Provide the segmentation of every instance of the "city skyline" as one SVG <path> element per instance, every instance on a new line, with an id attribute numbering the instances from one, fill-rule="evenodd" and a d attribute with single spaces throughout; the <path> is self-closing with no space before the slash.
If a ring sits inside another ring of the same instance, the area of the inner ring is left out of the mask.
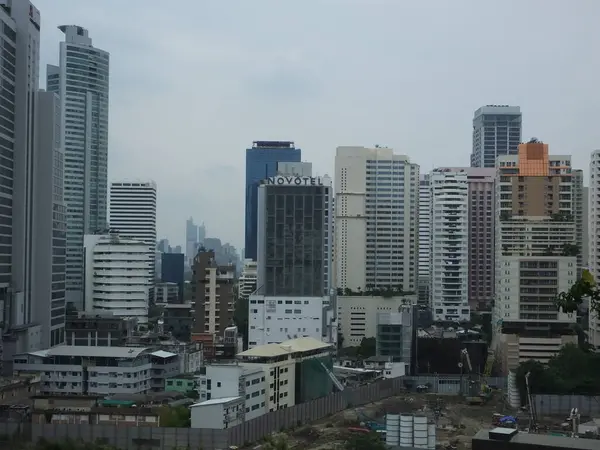
<path id="1" fill-rule="evenodd" d="M 519 105 L 523 114 L 523 141 L 535 136 L 551 144 L 557 152 L 573 154 L 573 166 L 583 168 L 587 178 L 590 152 L 599 147 L 598 112 L 585 106 L 600 101 L 593 76 L 598 62 L 588 56 L 600 41 L 592 19 L 598 16 L 600 4 L 585 1 L 563 11 L 558 2 L 508 2 L 490 6 L 474 1 L 458 11 L 441 2 L 346 4 L 343 13 L 334 2 L 320 1 L 318 17 L 308 5 L 270 7 L 268 0 L 250 6 L 238 1 L 232 15 L 230 5 L 182 3 L 177 10 L 166 10 L 160 5 L 145 5 L 144 9 L 108 0 L 99 6 L 88 2 L 41 0 L 33 3 L 42 11 L 41 74 L 43 80 L 46 63 L 56 63 L 61 33 L 55 27 L 65 23 L 78 24 L 90 30 L 95 45 L 111 52 L 111 125 L 109 149 L 109 181 L 124 178 L 154 179 L 158 186 L 158 235 L 184 246 L 184 222 L 190 215 L 205 220 L 207 227 L 240 249 L 244 246 L 244 229 L 237 217 L 244 204 L 244 150 L 253 139 L 293 139 L 303 150 L 303 158 L 313 162 L 315 173 L 332 175 L 335 147 L 342 145 L 386 145 L 407 156 L 427 173 L 435 166 L 468 166 L 471 149 L 473 111 L 489 103 Z M 157 15 L 167 22 L 179 24 L 168 41 L 145 26 Z M 319 31 L 309 36 L 289 33 L 286 24 L 290 13 L 298 23 L 312 23 Z M 419 51 L 405 45 L 416 35 L 422 36 L 425 22 L 435 31 L 420 40 Z M 528 24 L 533 16 L 541 25 L 534 32 Z M 189 73 L 194 73 L 196 89 L 189 91 Z M 359 27 L 370 36 L 368 42 L 354 32 Z M 556 86 L 568 86 L 568 95 L 559 95 Z M 256 22 L 264 21 L 270 25 L 256 32 Z M 481 66 L 495 69 L 481 77 Z M 216 197 L 213 188 L 226 180 Z M 501 64 L 503 55 L 510 56 L 510 64 Z M 372 67 L 368 75 L 358 67 Z M 401 26 L 390 24 L 401 16 Z M 273 33 L 280 37 L 276 40 L 265 38 Z"/>

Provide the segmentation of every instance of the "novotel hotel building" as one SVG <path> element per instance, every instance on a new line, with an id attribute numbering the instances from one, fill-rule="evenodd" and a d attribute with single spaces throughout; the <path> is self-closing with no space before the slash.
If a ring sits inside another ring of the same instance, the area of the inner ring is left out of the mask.
<path id="1" fill-rule="evenodd" d="M 264 179 L 258 189 L 257 254 L 257 291 L 250 297 L 249 332 L 249 347 L 280 342 L 292 338 L 308 336 L 327 341 L 333 341 L 338 337 L 333 322 L 334 307 L 330 303 L 332 264 L 332 183 L 330 177 L 281 175 Z"/>

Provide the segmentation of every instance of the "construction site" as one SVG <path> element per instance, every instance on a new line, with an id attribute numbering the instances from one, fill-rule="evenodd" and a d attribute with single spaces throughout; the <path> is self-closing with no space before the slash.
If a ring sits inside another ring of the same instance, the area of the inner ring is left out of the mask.
<path id="1" fill-rule="evenodd" d="M 517 429 L 522 432 L 581 438 L 598 439 L 598 424 L 590 417 L 581 417 L 575 408 L 569 416 L 538 417 L 527 377 L 527 399 L 524 407 L 511 407 L 506 390 L 487 386 L 485 381 L 491 372 L 494 356 L 490 354 L 483 374 L 474 374 L 468 352 L 462 351 L 460 366 L 463 370 L 468 388 L 458 395 L 445 395 L 427 392 L 424 386 L 413 386 L 400 395 L 358 407 L 353 407 L 316 422 L 273 435 L 268 440 L 284 439 L 290 449 L 323 450 L 342 449 L 347 441 L 359 432 L 376 436 L 390 448 L 420 448 L 454 450 L 470 449 L 473 436 L 480 430 L 489 430 L 499 427 Z M 253 448 L 261 449 L 260 444 Z"/>

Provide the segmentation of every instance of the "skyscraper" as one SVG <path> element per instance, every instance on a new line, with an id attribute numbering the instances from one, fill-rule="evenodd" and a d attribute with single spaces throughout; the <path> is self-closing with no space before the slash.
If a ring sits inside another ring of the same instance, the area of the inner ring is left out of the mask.
<path id="1" fill-rule="evenodd" d="M 419 306 L 430 307 L 431 274 L 431 269 L 430 265 L 431 259 L 431 193 L 430 178 L 429 174 L 421 174 L 419 186 L 419 221 L 418 225 L 419 233 L 418 251 L 419 249 L 418 270 L 418 302 Z"/>
<path id="2" fill-rule="evenodd" d="M 262 180 L 277 175 L 277 164 L 280 162 L 301 162 L 301 149 L 295 147 L 294 143 L 289 141 L 254 141 L 251 149 L 246 149 L 245 214 L 245 259 L 257 260 L 257 219 L 258 197 L 258 187 Z"/>
<path id="3" fill-rule="evenodd" d="M 83 280 L 84 268 L 83 243 L 84 235 L 106 229 L 107 221 L 107 162 L 108 140 L 109 76 L 109 56 L 107 52 L 94 47 L 86 29 L 75 25 L 63 25 L 58 28 L 65 34 L 65 41 L 60 43 L 60 61 L 58 66 L 47 65 L 47 90 L 58 94 L 61 102 L 61 120 L 65 157 L 65 201 L 67 208 L 67 263 L 66 272 L 67 302 L 73 304 L 78 310 L 83 310 Z"/>
<path id="4" fill-rule="evenodd" d="M 148 257 L 150 262 L 149 285 L 149 294 L 153 299 L 153 288 L 156 262 L 155 251 L 157 233 L 156 228 L 157 188 L 155 182 L 120 181 L 111 183 L 110 190 L 110 210 L 109 214 L 110 229 L 121 237 L 142 242 L 148 246 Z"/>
<path id="5" fill-rule="evenodd" d="M 193 218 L 190 217 L 186 222 L 186 233 L 185 254 L 187 262 L 191 266 L 196 255 L 198 248 L 198 226 L 194 224 Z"/>
<path id="6" fill-rule="evenodd" d="M 431 234 L 432 275 L 431 292 L 433 318 L 437 321 L 468 321 L 470 317 L 468 298 L 469 222 L 469 197 L 467 175 L 463 172 L 444 169 L 437 169 L 430 174 L 431 198 L 431 229 L 436 231 Z"/>
<path id="7" fill-rule="evenodd" d="M 513 370 L 523 361 L 533 359 L 545 363 L 566 343 L 577 343 L 577 338 L 570 326 L 577 321 L 576 313 L 567 313 L 557 310 L 554 301 L 558 294 L 569 290 L 577 278 L 577 237 L 574 217 L 573 180 L 570 155 L 549 155 L 547 144 L 533 140 L 520 146 L 518 155 L 499 156 L 496 184 L 496 292 L 492 323 L 494 327 L 493 347 L 500 352 L 500 362 L 504 371 Z"/>
<path id="8" fill-rule="evenodd" d="M 57 97 L 51 93 L 37 91 L 39 82 L 39 61 L 40 11 L 28 1 L 9 1 L 0 10 L 0 19 L 2 23 L 3 57 L 0 62 L 3 74 L 0 111 L 2 118 L 0 125 L 0 226 L 0 302 L 3 308 L 2 349 L 3 372 L 11 373 L 12 357 L 17 351 L 29 351 L 61 343 L 64 338 L 64 265 L 65 214 L 63 208 L 62 159 L 60 128 L 60 107 Z"/>
<path id="9" fill-rule="evenodd" d="M 330 299 L 331 220 L 332 194 L 331 180 L 328 176 L 320 177 L 289 175 L 279 175 L 265 179 L 258 191 L 258 247 L 256 292 L 250 296 L 249 329 L 249 346 L 277 343 L 296 337 L 308 336 L 329 342 L 335 342 L 337 338 L 337 327 L 332 327 L 335 311 Z"/>
<path id="10" fill-rule="evenodd" d="M 336 152 L 335 165 L 336 200 L 335 215 L 336 236 L 335 251 L 338 288 L 348 288 L 354 290 L 400 288 L 406 292 L 417 292 L 419 185 L 419 166 L 410 162 L 407 156 L 395 154 L 390 148 L 339 147 Z"/>
<path id="11" fill-rule="evenodd" d="M 522 118 L 519 106 L 497 105 L 486 105 L 476 110 L 474 114 L 473 123 L 473 147 L 471 157 L 471 167 L 478 167 L 495 168 L 497 157 L 504 155 L 516 155 L 518 146 L 521 141 L 521 134 Z"/>

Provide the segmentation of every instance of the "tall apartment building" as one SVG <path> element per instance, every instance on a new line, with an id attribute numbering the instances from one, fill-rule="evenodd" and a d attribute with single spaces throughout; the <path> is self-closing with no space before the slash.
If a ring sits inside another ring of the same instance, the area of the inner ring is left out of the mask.
<path id="1" fill-rule="evenodd" d="M 84 277 L 84 235 L 98 232 L 106 229 L 107 221 L 107 171 L 109 92 L 109 53 L 94 47 L 86 29 L 75 25 L 63 25 L 58 28 L 65 34 L 65 41 L 60 43 L 59 66 L 47 65 L 47 90 L 59 94 L 61 113 L 61 127 L 63 135 L 65 158 L 64 172 L 65 200 L 67 211 L 66 301 L 83 311 Z"/>
<path id="2" fill-rule="evenodd" d="M 460 172 L 466 174 L 469 191 L 469 287 L 468 299 L 471 310 L 486 310 L 490 308 L 495 292 L 495 264 L 494 256 L 495 246 L 494 239 L 495 217 L 495 187 L 496 168 L 489 168 L 449 167 L 440 169 L 456 172 Z"/>
<path id="3" fill-rule="evenodd" d="M 224 336 L 225 329 L 233 325 L 233 319 L 235 303 L 234 289 L 235 283 L 235 266 L 220 266 L 216 263 L 214 251 L 200 248 L 194 260 L 193 268 L 192 293 L 195 303 L 195 318 L 194 333 L 206 333 L 220 337 Z"/>
<path id="4" fill-rule="evenodd" d="M 60 131 L 60 106 L 54 94 L 39 91 L 40 11 L 27 0 L 16 1 L 6 0 L 0 6 L 1 35 L 3 44 L 3 56 L 0 61 L 3 73 L 0 112 L 0 227 L 0 306 L 2 313 L 2 372 L 12 373 L 12 356 L 18 352 L 35 350 L 64 342 L 64 251 L 65 215 L 63 203 L 62 150 Z"/>
<path id="5" fill-rule="evenodd" d="M 157 188 L 155 182 L 151 181 L 140 182 L 136 181 L 121 181 L 111 183 L 110 187 L 109 220 L 111 231 L 117 233 L 120 237 L 142 242 L 148 246 L 148 258 L 150 263 L 148 276 L 149 280 L 149 294 L 151 300 L 154 296 L 154 284 L 156 259 L 155 250 L 157 233 L 156 229 L 157 203 Z"/>
<path id="6" fill-rule="evenodd" d="M 578 277 L 581 277 L 582 269 L 588 267 L 584 264 L 584 260 L 587 260 L 587 235 L 584 239 L 584 232 L 585 226 L 588 221 L 586 199 L 584 198 L 586 194 L 585 191 L 583 170 L 579 169 L 573 169 L 572 172 L 573 188 L 572 192 L 573 210 L 573 216 L 576 228 L 576 244 L 580 250 L 577 256 Z"/>
<path id="7" fill-rule="evenodd" d="M 419 185 L 419 218 L 418 227 L 419 231 L 418 252 L 419 256 L 418 263 L 418 305 L 425 307 L 429 307 L 430 303 L 431 275 L 431 195 L 430 178 L 429 174 L 421 174 Z"/>
<path id="8" fill-rule="evenodd" d="M 594 277 L 596 281 L 600 280 L 600 150 L 596 150 L 591 153 L 588 207 L 589 226 L 588 233 L 588 266 L 591 273 Z M 600 317 L 595 312 L 590 312 L 588 337 L 590 344 L 598 348 L 600 347 Z"/>
<path id="9" fill-rule="evenodd" d="M 277 175 L 278 162 L 301 162 L 301 149 L 295 147 L 294 142 L 288 141 L 254 141 L 251 148 L 246 150 L 245 208 L 245 259 L 257 260 L 257 236 L 258 230 L 257 226 L 258 216 L 258 188 L 261 182 L 266 179 Z"/>
<path id="10" fill-rule="evenodd" d="M 419 215 L 419 166 L 410 162 L 407 156 L 395 154 L 390 148 L 337 147 L 335 160 L 336 224 L 336 264 L 338 288 L 348 288 L 354 290 L 372 288 L 397 287 L 401 285 L 403 290 L 416 292 L 417 286 Z"/>
<path id="11" fill-rule="evenodd" d="M 518 146 L 521 141 L 522 129 L 522 118 L 520 107 L 504 105 L 485 105 L 475 111 L 473 121 L 473 145 L 471 157 L 471 167 L 495 168 L 497 157 L 504 155 L 516 155 Z"/>
<path id="12" fill-rule="evenodd" d="M 577 341 L 570 327 L 576 320 L 576 313 L 564 313 L 556 308 L 554 300 L 560 292 L 567 291 L 577 279 L 576 228 L 574 217 L 573 180 L 570 156 L 560 155 L 549 155 L 547 144 L 533 140 L 519 146 L 519 154 L 499 157 L 496 185 L 497 216 L 496 231 L 496 295 L 493 313 L 494 335 L 493 344 L 500 353 L 500 361 L 505 371 L 515 369 L 519 363 L 531 359 L 546 363 L 565 343 Z"/>
<path id="13" fill-rule="evenodd" d="M 84 299 L 85 311 L 90 314 L 95 313 L 111 313 L 115 316 L 125 318 L 134 318 L 140 323 L 146 323 L 148 319 L 148 313 L 149 285 L 148 274 L 150 263 L 147 256 L 147 246 L 144 242 L 122 238 L 115 233 L 107 235 L 86 235 L 84 239 L 85 261 L 85 295 Z"/>
<path id="14" fill-rule="evenodd" d="M 437 169 L 430 174 L 431 192 L 431 260 L 432 264 L 431 305 L 434 321 L 461 322 L 470 320 L 470 311 L 468 299 L 469 226 L 469 192 L 466 172 Z"/>
<path id="15" fill-rule="evenodd" d="M 327 176 L 321 177 L 281 175 L 266 179 L 259 189 L 258 218 L 257 289 L 250 297 L 249 328 L 249 347 L 281 342 L 295 337 L 309 337 L 334 343 L 337 336 L 337 327 L 333 322 L 336 313 L 330 301 L 331 238 L 331 203 L 332 192 L 331 179 Z"/>

